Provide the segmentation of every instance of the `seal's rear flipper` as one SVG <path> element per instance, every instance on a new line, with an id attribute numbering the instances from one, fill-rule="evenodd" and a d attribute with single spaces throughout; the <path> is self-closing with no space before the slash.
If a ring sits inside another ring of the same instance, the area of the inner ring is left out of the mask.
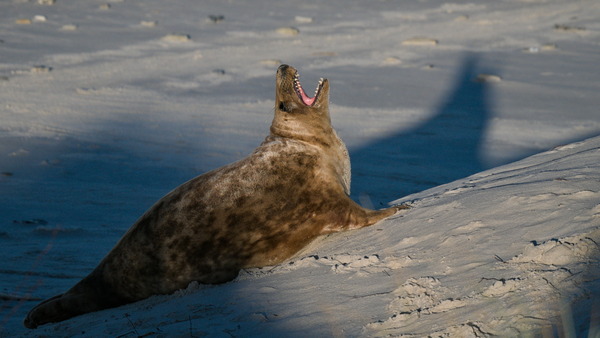
<path id="1" fill-rule="evenodd" d="M 67 293 L 55 296 L 42 302 L 36 306 L 29 312 L 24 321 L 25 327 L 32 329 L 44 324 L 59 322 L 86 313 L 100 310 L 106 307 L 99 306 L 100 302 L 91 298 L 89 293 L 68 291 Z"/>
<path id="2" fill-rule="evenodd" d="M 24 325 L 28 328 L 33 329 L 43 324 L 51 322 L 56 322 L 62 320 L 59 318 L 64 317 L 59 313 L 61 298 L 64 296 L 61 294 L 46 300 L 39 304 L 30 311 L 27 316 L 24 320 Z"/>

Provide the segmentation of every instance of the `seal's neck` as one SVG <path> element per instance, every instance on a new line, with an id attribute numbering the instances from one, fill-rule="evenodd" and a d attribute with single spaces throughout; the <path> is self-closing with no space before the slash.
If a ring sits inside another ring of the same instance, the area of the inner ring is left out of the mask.
<path id="1" fill-rule="evenodd" d="M 314 128 L 308 127 L 300 123 L 295 123 L 292 121 L 287 121 L 284 123 L 278 123 L 278 119 L 276 116 L 270 128 L 270 136 L 302 141 L 321 148 L 326 149 L 336 146 L 336 144 L 339 139 L 330 125 L 322 126 L 318 126 L 318 128 Z"/>
<path id="2" fill-rule="evenodd" d="M 346 147 L 335 131 L 329 124 L 328 132 L 322 131 L 319 133 L 313 133 L 299 132 L 293 129 L 280 129 L 276 128 L 272 125 L 270 134 L 262 144 L 267 144 L 271 142 L 275 142 L 282 139 L 301 142 L 317 148 L 323 153 L 323 157 L 339 179 L 342 186 L 346 194 L 350 196 L 350 189 L 351 171 L 349 155 Z"/>

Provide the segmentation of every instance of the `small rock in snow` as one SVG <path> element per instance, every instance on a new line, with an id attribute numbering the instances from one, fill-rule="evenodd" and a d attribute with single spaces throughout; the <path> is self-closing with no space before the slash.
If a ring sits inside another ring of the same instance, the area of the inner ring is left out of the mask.
<path id="1" fill-rule="evenodd" d="M 281 27 L 277 29 L 276 32 L 281 35 L 291 36 L 295 36 L 299 34 L 300 32 L 298 28 L 292 27 Z"/>
<path id="2" fill-rule="evenodd" d="M 430 38 L 424 37 L 413 37 L 402 42 L 402 45 L 413 46 L 435 46 L 438 44 L 438 40 Z"/>
<path id="3" fill-rule="evenodd" d="M 78 26 L 73 24 L 66 24 L 68 25 L 63 25 L 61 28 L 61 30 L 68 31 L 73 31 L 77 30 Z"/>
<path id="4" fill-rule="evenodd" d="M 49 73 L 51 70 L 52 72 L 52 67 L 47 66 L 43 65 L 36 65 L 31 68 L 31 72 L 34 73 Z"/>
<path id="5" fill-rule="evenodd" d="M 224 15 L 209 15 L 208 17 L 210 21 L 214 23 L 218 23 L 224 20 Z"/>
<path id="6" fill-rule="evenodd" d="M 141 21 L 140 24 L 140 26 L 147 27 L 156 27 L 158 25 L 158 21 Z"/>
<path id="7" fill-rule="evenodd" d="M 402 63 L 402 62 L 399 58 L 395 57 L 388 57 L 382 62 L 386 65 L 397 65 Z"/>
<path id="8" fill-rule="evenodd" d="M 526 52 L 533 53 L 538 53 L 540 50 L 541 49 L 537 46 L 532 46 L 523 50 Z"/>
<path id="9" fill-rule="evenodd" d="M 163 40 L 171 42 L 187 42 L 191 40 L 191 36 L 186 34 L 168 34 L 162 38 Z"/>
<path id="10" fill-rule="evenodd" d="M 476 82 L 482 83 L 484 82 L 488 83 L 489 82 L 499 82 L 502 80 L 500 76 L 491 74 L 485 74 L 484 73 L 477 75 L 477 77 L 473 80 Z"/>
<path id="11" fill-rule="evenodd" d="M 311 23 L 313 22 L 313 18 L 309 17 L 299 16 L 295 16 L 295 21 L 299 23 Z"/>
<path id="12" fill-rule="evenodd" d="M 57 0 L 37 0 L 38 4 L 43 5 L 54 5 L 56 1 Z"/>
<path id="13" fill-rule="evenodd" d="M 556 31 L 572 33 L 578 33 L 586 31 L 586 28 L 584 27 L 577 27 L 568 25 L 560 24 L 555 24 L 554 28 Z"/>
<path id="14" fill-rule="evenodd" d="M 35 15 L 33 19 L 33 21 L 38 22 L 45 22 L 47 21 L 47 17 L 43 15 Z"/>
<path id="15" fill-rule="evenodd" d="M 546 45 L 538 46 L 532 46 L 524 49 L 523 52 L 530 53 L 537 53 L 545 51 L 551 51 L 556 50 L 556 44 L 544 44 Z"/>
<path id="16" fill-rule="evenodd" d="M 552 43 L 548 44 L 546 44 L 541 47 L 541 50 L 544 51 L 548 51 L 555 50 L 557 49 L 557 45 Z"/>

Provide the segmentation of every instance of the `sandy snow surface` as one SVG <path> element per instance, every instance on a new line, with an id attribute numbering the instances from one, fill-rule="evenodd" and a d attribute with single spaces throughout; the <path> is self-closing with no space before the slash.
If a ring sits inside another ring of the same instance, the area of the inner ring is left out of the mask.
<path id="1" fill-rule="evenodd" d="M 599 337 L 600 333 L 600 25 L 600 1 L 495 1 L 308 1 L 6 0 L 0 6 L 0 336 L 301 336 L 515 336 L 532 334 Z M 352 197 L 365 206 L 383 207 L 390 203 L 411 203 L 413 208 L 366 229 L 322 237 L 289 261 L 279 266 L 242 271 L 236 281 L 218 286 L 191 285 L 186 290 L 32 330 L 22 327 L 23 316 L 40 300 L 61 293 L 90 272 L 130 226 L 154 202 L 171 189 L 194 176 L 246 156 L 266 137 L 272 117 L 275 71 L 281 62 L 298 68 L 307 91 L 322 77 L 330 79 L 332 122 L 349 148 L 353 166 Z"/>

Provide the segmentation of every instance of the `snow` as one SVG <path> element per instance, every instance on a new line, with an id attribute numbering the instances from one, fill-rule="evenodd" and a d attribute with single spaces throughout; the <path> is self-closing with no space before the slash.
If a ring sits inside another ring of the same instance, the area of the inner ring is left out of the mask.
<path id="1" fill-rule="evenodd" d="M 514 336 L 530 334 L 600 336 L 600 251 L 600 69 L 600 4 L 596 1 L 363 1 L 240 1 L 70 0 L 42 1 L 13 0 L 0 3 L 0 268 L 0 336 L 263 336 Z M 349 148 L 352 162 L 352 197 L 366 206 L 383 207 L 389 203 L 410 202 L 413 208 L 371 227 L 321 238 L 283 265 L 245 271 L 233 282 L 217 286 L 190 285 L 186 290 L 32 330 L 22 327 L 23 316 L 40 300 L 61 293 L 89 273 L 129 227 L 154 201 L 189 178 L 246 156 L 266 137 L 272 116 L 275 71 L 280 62 L 295 66 L 308 89 L 322 77 L 330 79 L 332 122 Z"/>

